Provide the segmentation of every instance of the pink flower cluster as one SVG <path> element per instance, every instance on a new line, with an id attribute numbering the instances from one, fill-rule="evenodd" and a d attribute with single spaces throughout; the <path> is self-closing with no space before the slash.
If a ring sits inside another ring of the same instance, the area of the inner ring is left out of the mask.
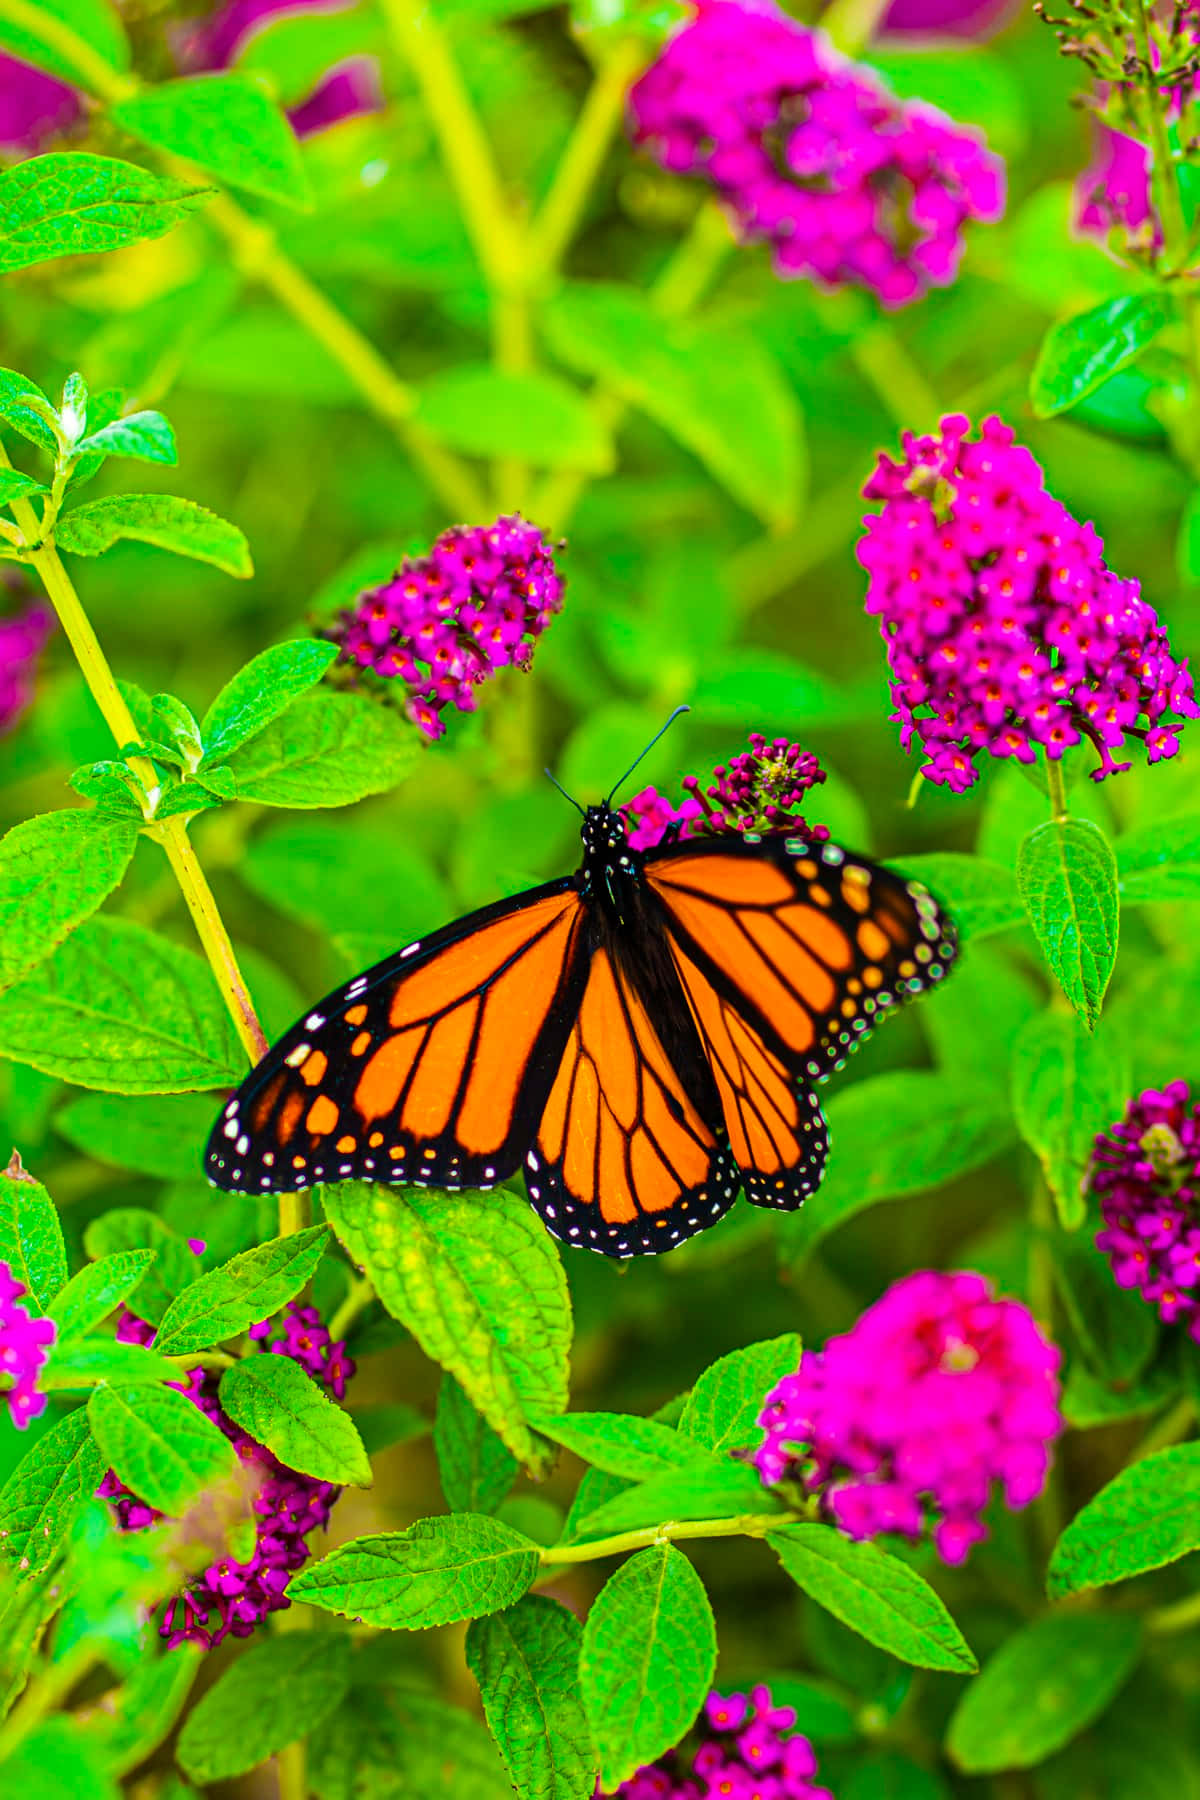
<path id="1" fill-rule="evenodd" d="M 43 649 L 54 627 L 53 615 L 48 607 L 35 600 L 15 615 L 0 620 L 0 733 L 14 726 L 32 700 L 35 671 Z"/>
<path id="2" fill-rule="evenodd" d="M 171 1648 L 186 1642 L 212 1650 L 226 1637 L 247 1638 L 269 1613 L 289 1607 L 286 1589 L 294 1572 L 310 1558 L 309 1537 L 328 1525 L 332 1507 L 341 1491 L 337 1486 L 290 1470 L 226 1416 L 219 1404 L 217 1374 L 195 1369 L 178 1387 L 223 1431 L 255 1484 L 256 1544 L 250 1559 L 244 1563 L 227 1556 L 210 1566 L 164 1607 L 158 1630 Z M 292 1357 L 340 1400 L 355 1369 L 343 1343 L 334 1344 L 316 1309 L 292 1303 L 279 1320 L 252 1326 L 250 1335 L 270 1353 Z M 96 1493 L 112 1501 L 122 1529 L 143 1530 L 162 1516 L 127 1490 L 111 1469 Z M 155 1330 L 126 1311 L 116 1331 L 119 1340 L 152 1344 Z"/>
<path id="3" fill-rule="evenodd" d="M 365 593 L 322 634 L 341 647 L 340 662 L 404 684 L 406 714 L 430 740 L 440 738 L 446 727 L 440 715 L 448 703 L 465 712 L 476 708 L 476 687 L 502 666 L 529 667 L 534 642 L 563 604 L 564 584 L 542 531 L 513 514 L 485 527 L 455 527 L 440 535 L 428 555 L 407 559 L 389 583 Z"/>
<path id="4" fill-rule="evenodd" d="M 13 1425 L 22 1430 L 46 1409 L 46 1396 L 37 1389 L 37 1380 L 56 1337 L 56 1326 L 52 1320 L 35 1316 L 23 1303 L 28 1290 L 14 1275 L 7 1262 L 0 1261 L 0 1377 L 4 1377 L 3 1396 L 8 1406 Z"/>
<path id="5" fill-rule="evenodd" d="M 905 433 L 901 460 L 882 455 L 863 493 L 884 504 L 867 518 L 857 554 L 869 577 L 866 610 L 880 619 L 903 748 L 916 741 L 929 759 L 921 769 L 926 778 L 962 792 L 978 780 L 977 758 L 984 753 L 1032 763 L 1040 746 L 1052 760 L 1086 737 L 1099 755 L 1096 780 L 1131 766 L 1113 759 L 1129 737 L 1143 739 L 1149 762 L 1175 755 L 1181 725 L 1164 719 L 1169 710 L 1188 718 L 1198 714 L 1186 661 L 1174 658 L 1165 629 L 1135 580 L 1121 580 L 1104 563 L 1102 541 L 1091 524 L 1081 524 L 1044 489 L 1042 469 L 997 417 L 986 418 L 972 440 L 966 416 L 944 417 L 938 437 Z"/>
<path id="6" fill-rule="evenodd" d="M 888 309 L 907 305 L 926 290 L 954 281 L 963 250 L 962 229 L 967 219 L 998 220 L 1004 205 L 1003 164 L 986 150 L 982 136 L 957 125 L 930 106 L 898 101 L 871 72 L 840 58 L 824 40 L 764 0 L 702 0 L 695 18 L 675 36 L 630 92 L 633 135 L 669 171 L 704 176 L 715 188 L 744 240 L 770 243 L 777 274 L 809 277 L 828 290 L 851 284 L 873 289 Z"/>
<path id="7" fill-rule="evenodd" d="M 1076 223 L 1081 232 L 1105 242 L 1115 229 L 1156 249 L 1162 245 L 1161 226 L 1153 210 L 1150 189 L 1150 153 L 1144 145 L 1121 132 L 1102 125 L 1097 128 L 1093 159 L 1076 184 Z"/>
<path id="8" fill-rule="evenodd" d="M 1165 1323 L 1184 1323 L 1191 1337 L 1200 1342 L 1200 1136 L 1200 1102 L 1191 1102 L 1187 1082 L 1177 1079 L 1161 1091 L 1150 1089 L 1130 1100 L 1123 1119 L 1096 1139 L 1090 1185 L 1098 1198 L 1105 1226 L 1096 1236 L 1096 1247 L 1109 1256 L 1115 1281 L 1120 1287 L 1137 1289 Z"/>
<path id="9" fill-rule="evenodd" d="M 829 1340 L 821 1352 L 805 1351 L 798 1372 L 783 1379 L 769 1395 L 759 1421 L 766 1435 L 753 1460 L 767 1486 L 785 1479 L 799 1481 L 837 1525 L 856 1540 L 894 1532 L 916 1541 L 929 1528 L 938 1554 L 948 1564 L 962 1563 L 973 1544 L 987 1536 L 981 1517 L 996 1482 L 1011 1509 L 1028 1505 L 1044 1486 L 1051 1442 L 1063 1426 L 1057 1409 L 1059 1352 L 1042 1335 L 1030 1312 L 1016 1300 L 994 1298 L 988 1283 L 977 1274 L 921 1271 L 896 1282 L 845 1334 Z"/>
<path id="10" fill-rule="evenodd" d="M 709 834 L 754 833 L 785 829 L 800 833 L 813 841 L 824 841 L 830 836 L 825 826 L 810 826 L 798 810 L 806 793 L 827 778 L 814 755 L 782 737 L 769 742 L 760 733 L 750 733 L 750 749 L 733 756 L 727 765 L 717 765 L 706 788 L 696 775 L 683 778 L 684 800 L 677 806 L 651 786 L 643 790 L 621 808 L 633 849 L 650 849 L 671 835 L 680 839 Z"/>
<path id="11" fill-rule="evenodd" d="M 749 1695 L 710 1693 L 696 1728 L 695 1742 L 671 1751 L 655 1763 L 642 1768 L 615 1791 L 621 1800 L 833 1800 L 828 1789 L 813 1784 L 818 1762 L 809 1739 L 795 1733 L 796 1715 L 794 1708 L 774 1705 L 769 1688 L 759 1685 Z"/>

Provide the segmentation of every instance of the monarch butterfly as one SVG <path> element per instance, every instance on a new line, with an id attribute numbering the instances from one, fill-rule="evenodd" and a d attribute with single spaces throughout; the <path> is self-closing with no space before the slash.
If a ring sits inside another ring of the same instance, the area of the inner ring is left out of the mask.
<path id="1" fill-rule="evenodd" d="M 754 1205 L 795 1210 L 821 1180 L 829 1140 L 813 1082 L 837 1067 L 889 1007 L 940 980 L 955 955 L 954 926 L 923 887 L 831 844 L 790 833 L 694 838 L 637 852 L 611 799 L 584 810 L 578 872 L 491 904 L 402 949 L 323 999 L 274 1046 L 225 1106 L 208 1143 L 206 1172 L 218 1187 L 261 1194 L 346 1178 L 485 1190 L 523 1170 L 530 1200 L 554 1236 L 617 1258 L 667 1251 L 724 1215 L 741 1188 Z"/>

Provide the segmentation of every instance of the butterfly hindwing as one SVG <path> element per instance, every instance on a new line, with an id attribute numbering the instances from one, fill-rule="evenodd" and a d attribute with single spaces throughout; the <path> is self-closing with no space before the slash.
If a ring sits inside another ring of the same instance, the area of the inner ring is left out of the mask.
<path id="1" fill-rule="evenodd" d="M 489 1187 L 515 1173 L 533 1138 L 585 987 L 587 959 L 582 906 L 573 881 L 566 878 L 481 910 L 394 955 L 327 996 L 279 1041 L 225 1107 L 209 1142 L 205 1169 L 218 1186 L 252 1192 L 289 1191 L 322 1180 L 361 1178 L 448 1187 Z"/>
<path id="2" fill-rule="evenodd" d="M 687 953 L 703 976 L 753 1027 L 768 1049 L 805 1083 L 818 1080 L 837 1067 L 890 1008 L 940 980 L 957 951 L 952 924 L 922 885 L 835 846 L 780 833 L 761 839 L 727 837 L 693 840 L 647 853 L 644 878 L 661 905 L 672 950 Z"/>
<path id="3" fill-rule="evenodd" d="M 719 1105 L 699 1054 L 687 1057 L 685 1073 L 666 1049 L 644 999 L 604 946 L 593 954 L 586 989 L 525 1168 L 530 1198 L 554 1236 L 618 1257 L 666 1251 L 723 1215 L 737 1194 L 737 1174 L 724 1136 Z"/>

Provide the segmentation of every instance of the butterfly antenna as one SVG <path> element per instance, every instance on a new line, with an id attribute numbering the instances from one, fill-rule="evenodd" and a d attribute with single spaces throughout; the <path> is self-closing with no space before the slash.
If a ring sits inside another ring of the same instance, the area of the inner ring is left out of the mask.
<path id="1" fill-rule="evenodd" d="M 673 710 L 669 717 L 646 745 L 625 773 L 614 786 L 606 802 L 610 807 L 614 796 L 634 772 L 665 733 L 678 717 L 689 712 L 690 706 L 683 704 Z"/>
<path id="2" fill-rule="evenodd" d="M 565 789 L 549 769 L 545 768 L 543 772 L 560 793 L 582 816 L 586 816 L 584 808 Z"/>

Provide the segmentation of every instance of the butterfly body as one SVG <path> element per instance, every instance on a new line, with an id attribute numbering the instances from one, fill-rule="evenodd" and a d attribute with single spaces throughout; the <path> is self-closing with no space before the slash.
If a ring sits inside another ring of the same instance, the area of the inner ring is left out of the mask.
<path id="1" fill-rule="evenodd" d="M 635 850 L 619 813 L 604 804 L 585 811 L 578 871 L 472 914 L 407 947 L 328 996 L 276 1044 L 227 1104 L 211 1136 L 205 1168 L 218 1186 L 257 1194 L 352 1178 L 449 1188 L 489 1188 L 522 1170 L 530 1199 L 554 1235 L 616 1257 L 667 1250 L 722 1216 L 741 1189 L 754 1204 L 794 1209 L 821 1180 L 828 1140 L 813 1084 L 838 1065 L 888 1007 L 940 979 L 954 954 L 953 928 L 924 889 L 839 848 L 780 832 L 761 838 L 713 837 Z"/>

